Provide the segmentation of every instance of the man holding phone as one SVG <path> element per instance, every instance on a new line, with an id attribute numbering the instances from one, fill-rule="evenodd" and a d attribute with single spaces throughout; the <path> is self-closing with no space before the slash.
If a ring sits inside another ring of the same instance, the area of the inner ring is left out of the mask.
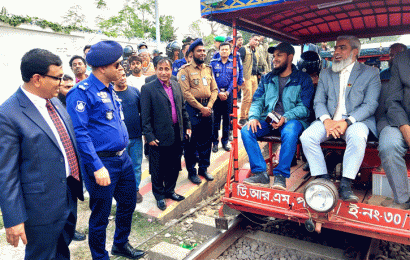
<path id="1" fill-rule="evenodd" d="M 279 165 L 272 171 L 275 178 L 272 188 L 286 190 L 286 178 L 290 178 L 290 169 L 291 163 L 296 151 L 297 143 L 299 136 L 308 125 L 308 121 L 311 101 L 313 97 L 314 89 L 312 81 L 309 75 L 296 69 L 292 62 L 295 52 L 293 47 L 288 43 L 283 42 L 269 50 L 274 55 L 273 66 L 273 70 L 262 77 L 259 86 L 254 95 L 249 114 L 249 121 L 241 130 L 242 138 L 245 148 L 248 154 L 251 170 L 254 175 L 244 180 L 243 183 L 263 187 L 269 187 L 270 181 L 269 177 L 266 171 L 266 164 L 256 139 L 265 135 L 280 134 L 282 145 L 280 152 Z"/>

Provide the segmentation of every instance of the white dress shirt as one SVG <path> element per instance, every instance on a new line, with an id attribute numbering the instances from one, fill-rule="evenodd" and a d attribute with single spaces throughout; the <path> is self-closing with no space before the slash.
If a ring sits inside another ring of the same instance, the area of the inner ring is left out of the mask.
<path id="1" fill-rule="evenodd" d="M 345 96 L 346 90 L 348 83 L 349 78 L 355 62 L 354 62 L 348 66 L 341 71 L 340 74 L 340 84 L 339 95 L 338 104 L 335 113 L 333 117 L 333 120 L 338 121 L 343 119 L 343 116 L 347 116 L 345 101 Z M 324 122 L 324 120 L 332 118 L 329 116 L 331 115 L 322 115 L 320 118 L 321 121 Z M 349 116 L 350 121 L 353 123 L 356 121 L 352 116 Z"/>
<path id="2" fill-rule="evenodd" d="M 63 145 L 59 134 L 54 123 L 51 118 L 46 106 L 46 99 L 40 97 L 29 92 L 22 87 L 21 88 L 24 93 L 34 105 L 43 117 L 55 136 L 58 143 L 59 147 L 62 152 L 64 158 L 66 173 L 66 177 L 70 176 L 70 170 L 67 158 L 66 152 Z M 57 114 L 59 117 L 64 127 L 66 128 L 63 121 L 57 111 Z"/>

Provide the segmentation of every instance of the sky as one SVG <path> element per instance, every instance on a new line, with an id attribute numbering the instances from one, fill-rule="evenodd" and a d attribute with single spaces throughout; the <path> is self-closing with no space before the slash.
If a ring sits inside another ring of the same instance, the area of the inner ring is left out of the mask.
<path id="1" fill-rule="evenodd" d="M 82 6 L 82 11 L 87 17 L 88 23 L 89 21 L 88 27 L 92 27 L 96 16 L 102 14 L 108 17 L 114 15 L 123 7 L 124 0 L 105 0 L 107 4 L 107 9 L 103 11 L 96 8 L 95 4 L 96 0 L 46 0 L 24 1 L 24 4 L 20 1 L 0 0 L 0 8 L 4 6 L 10 14 L 34 16 L 54 22 L 60 23 L 63 21 L 63 17 L 69 9 L 70 7 L 78 5 Z M 179 28 L 177 34 L 182 40 L 182 35 L 189 33 L 188 26 L 194 21 L 200 19 L 200 0 L 158 0 L 160 15 L 169 15 L 174 16 L 174 27 Z"/>

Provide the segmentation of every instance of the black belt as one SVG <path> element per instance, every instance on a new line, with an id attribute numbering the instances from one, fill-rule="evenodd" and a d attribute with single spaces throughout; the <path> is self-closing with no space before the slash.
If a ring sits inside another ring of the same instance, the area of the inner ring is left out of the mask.
<path id="1" fill-rule="evenodd" d="M 204 104 L 204 103 L 207 104 L 208 103 L 210 98 L 196 98 L 196 99 L 199 103 Z"/>
<path id="2" fill-rule="evenodd" d="M 124 150 L 118 151 L 105 151 L 97 152 L 97 155 L 100 157 L 118 157 L 120 156 L 125 152 L 126 148 L 122 149 Z"/>

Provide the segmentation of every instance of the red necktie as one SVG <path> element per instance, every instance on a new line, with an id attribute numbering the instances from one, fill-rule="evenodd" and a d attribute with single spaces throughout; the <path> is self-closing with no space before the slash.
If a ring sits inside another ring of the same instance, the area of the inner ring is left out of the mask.
<path id="1" fill-rule="evenodd" d="M 71 176 L 78 180 L 79 182 L 79 170 L 78 163 L 74 149 L 70 138 L 67 131 L 66 130 L 54 107 L 51 103 L 49 99 L 47 99 L 46 102 L 46 106 L 50 116 L 58 132 L 61 141 L 65 150 L 71 173 Z"/>

